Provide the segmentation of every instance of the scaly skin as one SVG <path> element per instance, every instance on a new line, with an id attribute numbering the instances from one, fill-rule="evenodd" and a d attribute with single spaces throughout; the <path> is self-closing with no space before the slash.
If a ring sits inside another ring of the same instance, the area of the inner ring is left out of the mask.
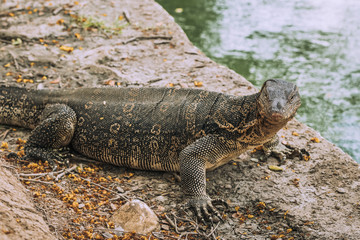
<path id="1" fill-rule="evenodd" d="M 202 219 L 202 211 L 207 219 L 212 220 L 208 210 L 219 216 L 206 192 L 205 172 L 226 163 L 246 150 L 260 145 L 271 146 L 276 139 L 276 134 L 295 114 L 300 104 L 300 98 L 297 87 L 293 84 L 280 80 L 268 80 L 264 84 L 260 92 L 252 95 L 244 96 L 235 96 L 195 89 L 151 88 L 90 88 L 67 90 L 31 90 L 14 87 L 0 86 L 0 123 L 25 127 L 34 129 L 24 149 L 27 157 L 45 160 L 62 160 L 53 150 L 66 146 L 70 146 L 79 153 L 92 159 L 137 169 L 180 172 L 183 191 L 189 198 L 189 205 L 195 208 L 197 215 Z"/>

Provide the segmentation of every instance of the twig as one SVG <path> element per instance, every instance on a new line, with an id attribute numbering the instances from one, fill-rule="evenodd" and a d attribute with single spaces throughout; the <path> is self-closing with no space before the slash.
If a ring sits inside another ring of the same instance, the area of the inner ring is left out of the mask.
<path id="1" fill-rule="evenodd" d="M 13 52 L 9 51 L 9 52 L 12 57 L 13 58 L 16 70 L 19 71 L 20 70 L 19 65 Z"/>
<path id="2" fill-rule="evenodd" d="M 63 7 L 59 7 L 57 8 L 52 11 L 53 16 L 54 15 L 57 15 L 63 10 L 65 9 Z"/>
<path id="3" fill-rule="evenodd" d="M 179 233 L 179 232 L 177 228 L 177 225 L 171 220 L 169 216 L 166 215 L 168 214 L 164 214 L 166 218 L 169 223 L 175 230 L 178 235 Z"/>
<path id="4" fill-rule="evenodd" d="M 126 21 L 129 25 L 131 25 L 130 16 L 127 10 L 124 10 L 122 13 Z"/>
<path id="5" fill-rule="evenodd" d="M 214 229 L 212 229 L 212 231 L 205 237 L 208 238 L 211 236 L 209 235 L 213 235 L 214 239 L 216 239 L 216 236 L 215 238 L 214 233 L 218 227 L 220 223 L 220 220 L 217 225 L 216 225 Z"/>
<path id="6" fill-rule="evenodd" d="M 2 141 L 5 140 L 5 139 L 7 135 L 10 131 L 10 129 L 7 130 L 3 133 L 1 134 L 2 138 Z"/>
<path id="7" fill-rule="evenodd" d="M 150 84 L 155 83 L 160 81 L 164 79 L 162 78 L 155 78 L 157 79 L 152 79 L 147 82 Z"/>
<path id="8" fill-rule="evenodd" d="M 31 176 L 32 177 L 43 176 L 50 175 L 63 172 L 65 170 L 60 170 L 62 171 L 53 172 L 37 173 L 31 173 L 27 174 L 21 173 L 17 174 L 17 176 L 22 177 L 27 177 Z"/>
<path id="9" fill-rule="evenodd" d="M 65 174 L 69 173 L 77 168 L 77 165 L 75 165 L 72 167 L 67 169 L 66 168 L 64 172 L 58 175 L 57 176 L 55 179 L 55 181 L 57 181 L 62 178 Z"/>
<path id="10" fill-rule="evenodd" d="M 172 38 L 172 36 L 140 36 L 138 37 L 134 37 L 129 39 L 125 41 L 123 41 L 123 43 L 124 45 L 135 41 L 145 40 L 162 39 L 167 40 L 171 40 Z"/>
<path id="11" fill-rule="evenodd" d="M 25 181 L 29 181 L 34 182 L 46 184 L 55 184 L 52 182 L 46 182 L 38 180 L 32 179 L 23 178 L 19 178 L 19 180 Z"/>

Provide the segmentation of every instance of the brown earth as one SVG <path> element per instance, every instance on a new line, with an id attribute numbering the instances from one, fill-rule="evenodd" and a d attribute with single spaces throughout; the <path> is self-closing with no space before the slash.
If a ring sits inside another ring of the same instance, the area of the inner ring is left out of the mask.
<path id="1" fill-rule="evenodd" d="M 176 177 L 168 173 L 139 171 L 121 168 L 77 158 L 69 167 L 59 166 L 59 171 L 52 174 L 46 163 L 15 160 L 6 158 L 9 152 L 21 152 L 23 140 L 29 136 L 30 130 L 5 126 L 0 126 L 1 149 L 4 160 L 0 162 L 0 239 L 156 239 L 202 239 L 218 237 L 222 239 L 360 239 L 360 166 L 347 155 L 312 129 L 295 120 L 279 133 L 285 143 L 300 149 L 305 148 L 310 154 L 310 159 L 289 158 L 285 163 L 279 163 L 274 157 L 263 163 L 257 159 L 259 152 L 244 154 L 234 161 L 208 174 L 208 193 L 213 197 L 220 197 L 229 201 L 231 208 L 224 213 L 225 222 L 205 229 L 202 225 L 190 221 L 191 217 L 178 207 L 187 201 L 182 196 Z M 213 62 L 191 44 L 184 33 L 168 13 L 152 0 L 84 1 L 55 0 L 51 1 L 0 0 L 0 82 L 32 88 L 67 88 L 109 85 L 124 87 L 130 86 L 197 87 L 236 95 L 249 94 L 257 91 L 250 83 L 234 72 Z M 113 212 L 131 198 L 143 199 L 161 218 L 162 231 L 144 236 L 133 233 L 120 233 L 109 219 Z M 271 171 L 269 165 L 281 166 L 282 171 Z M 175 225 L 179 226 L 176 234 Z"/>

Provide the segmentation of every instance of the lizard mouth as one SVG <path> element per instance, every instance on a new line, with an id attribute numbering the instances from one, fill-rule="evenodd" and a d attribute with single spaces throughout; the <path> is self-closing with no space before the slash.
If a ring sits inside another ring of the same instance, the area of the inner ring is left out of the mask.
<path id="1" fill-rule="evenodd" d="M 278 112 L 274 112 L 270 114 L 270 119 L 274 120 L 275 121 L 279 121 L 284 120 L 285 116 L 284 118 L 284 115 Z"/>

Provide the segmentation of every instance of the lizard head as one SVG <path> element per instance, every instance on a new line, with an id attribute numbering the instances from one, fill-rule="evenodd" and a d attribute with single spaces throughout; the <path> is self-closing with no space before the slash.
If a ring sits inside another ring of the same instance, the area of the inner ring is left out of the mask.
<path id="1" fill-rule="evenodd" d="M 274 123 L 278 123 L 287 122 L 295 116 L 297 110 L 301 104 L 300 94 L 299 93 L 298 88 L 295 84 L 281 80 L 277 79 L 268 79 L 263 85 L 260 91 L 260 94 L 257 101 L 259 108 L 260 115 L 268 121 Z"/>

